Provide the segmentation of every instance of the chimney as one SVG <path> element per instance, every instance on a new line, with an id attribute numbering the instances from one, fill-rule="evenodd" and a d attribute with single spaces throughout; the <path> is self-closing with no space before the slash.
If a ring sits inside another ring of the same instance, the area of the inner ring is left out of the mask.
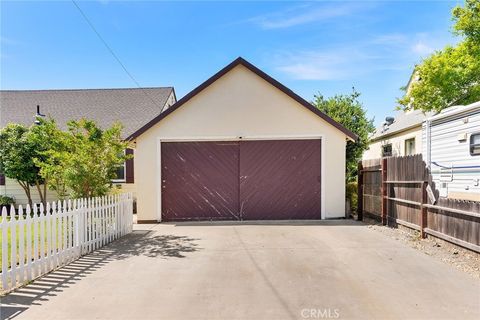
<path id="1" fill-rule="evenodd" d="M 37 105 L 37 111 L 36 111 L 34 124 L 39 125 L 40 125 L 40 121 L 39 118 L 42 118 L 46 116 L 40 113 L 40 105 Z"/>

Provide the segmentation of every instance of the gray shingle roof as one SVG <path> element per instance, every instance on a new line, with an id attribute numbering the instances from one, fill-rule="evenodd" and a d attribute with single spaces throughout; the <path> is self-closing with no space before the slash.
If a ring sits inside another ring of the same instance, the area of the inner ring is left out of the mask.
<path id="1" fill-rule="evenodd" d="M 41 113 L 54 118 L 62 129 L 66 129 L 66 125 L 69 120 L 84 118 L 95 120 L 103 128 L 109 127 L 117 120 L 124 125 L 122 136 L 127 137 L 158 115 L 167 103 L 169 98 L 173 91 L 173 87 L 160 87 L 157 88 L 95 89 L 39 90 L 0 90 L 0 128 L 11 122 L 24 124 L 28 126 L 33 123 L 37 105 L 40 105 Z"/>
<path id="2" fill-rule="evenodd" d="M 393 123 L 387 126 L 380 125 L 372 136 L 371 139 L 377 139 L 383 136 L 388 135 L 419 125 L 421 125 L 424 120 L 436 113 L 430 112 L 425 113 L 420 110 L 414 110 L 409 112 L 398 111 L 395 116 L 395 119 Z"/>

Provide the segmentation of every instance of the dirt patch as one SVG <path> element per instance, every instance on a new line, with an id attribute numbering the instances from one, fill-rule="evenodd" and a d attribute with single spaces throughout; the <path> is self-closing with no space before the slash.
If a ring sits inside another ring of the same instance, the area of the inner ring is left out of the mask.
<path id="1" fill-rule="evenodd" d="M 379 232 L 396 240 L 404 242 L 411 247 L 421 251 L 427 255 L 431 256 L 443 262 L 451 265 L 476 279 L 480 279 L 480 254 L 474 252 L 460 247 L 440 239 L 430 236 L 426 239 L 421 239 L 418 231 L 406 227 L 400 226 L 396 228 L 387 227 L 382 225 L 376 220 L 365 218 L 364 221 L 372 231 Z"/>

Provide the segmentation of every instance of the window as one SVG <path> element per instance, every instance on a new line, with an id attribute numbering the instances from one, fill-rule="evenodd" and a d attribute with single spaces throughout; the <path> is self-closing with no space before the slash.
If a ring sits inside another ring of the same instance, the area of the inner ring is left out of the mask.
<path id="1" fill-rule="evenodd" d="M 126 167 L 125 162 L 123 164 L 118 167 L 116 173 L 116 177 L 111 181 L 116 182 L 125 182 L 126 171 Z"/>
<path id="2" fill-rule="evenodd" d="M 122 164 L 122 165 L 117 168 L 116 177 L 117 178 L 113 179 L 113 182 L 124 182 L 125 180 L 125 175 L 126 177 L 125 170 L 125 163 Z"/>
<path id="3" fill-rule="evenodd" d="M 382 155 L 383 157 L 392 156 L 392 144 L 387 144 L 382 146 Z"/>
<path id="4" fill-rule="evenodd" d="M 134 153 L 134 149 L 128 148 L 124 151 L 126 155 L 131 157 L 131 158 L 127 160 L 121 165 L 117 168 L 116 177 L 116 178 L 112 180 L 112 182 L 117 183 L 134 183 L 134 161 L 133 157 Z"/>
<path id="5" fill-rule="evenodd" d="M 415 138 L 413 138 L 405 140 L 405 155 L 414 155 L 416 153 L 415 148 Z"/>
<path id="6" fill-rule="evenodd" d="M 475 133 L 477 134 L 472 134 L 470 137 L 470 154 L 473 156 L 480 155 L 480 133 Z"/>

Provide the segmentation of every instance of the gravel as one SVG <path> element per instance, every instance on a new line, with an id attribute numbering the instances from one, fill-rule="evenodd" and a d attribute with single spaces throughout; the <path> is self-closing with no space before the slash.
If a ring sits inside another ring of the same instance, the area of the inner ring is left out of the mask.
<path id="1" fill-rule="evenodd" d="M 480 254 L 460 247 L 440 239 L 430 236 L 426 239 L 421 239 L 418 231 L 410 229 L 406 227 L 400 226 L 396 228 L 387 227 L 374 220 L 368 219 L 364 219 L 364 223 L 368 224 L 368 228 L 374 232 L 379 232 L 396 240 L 401 241 L 413 248 L 421 251 L 425 254 L 452 266 L 468 274 L 476 279 L 480 279 Z"/>

